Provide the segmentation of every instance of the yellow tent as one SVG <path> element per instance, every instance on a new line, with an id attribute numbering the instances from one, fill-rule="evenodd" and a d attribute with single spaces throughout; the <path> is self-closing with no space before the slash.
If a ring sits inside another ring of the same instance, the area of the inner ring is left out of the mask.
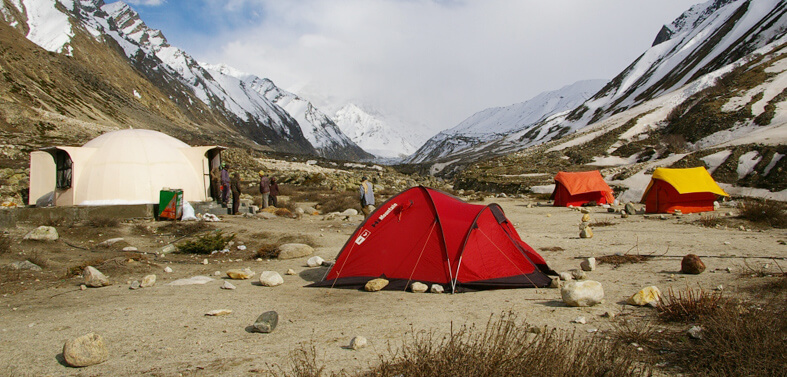
<path id="1" fill-rule="evenodd" d="M 646 212 L 653 213 L 671 213 L 677 209 L 685 213 L 708 211 L 713 211 L 713 203 L 718 195 L 723 196 L 729 196 L 715 181 L 703 166 L 693 168 L 657 168 L 654 172 L 651 180 L 642 197 L 641 201 L 646 203 Z"/>

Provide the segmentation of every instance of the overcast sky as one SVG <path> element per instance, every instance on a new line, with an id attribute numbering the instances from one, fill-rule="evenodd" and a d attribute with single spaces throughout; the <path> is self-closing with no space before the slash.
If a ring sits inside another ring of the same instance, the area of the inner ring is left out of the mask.
<path id="1" fill-rule="evenodd" d="M 322 105 L 358 101 L 375 106 L 386 113 L 423 123 L 433 132 L 452 127 L 474 113 L 489 107 L 504 106 L 525 101 L 539 94 L 585 79 L 611 79 L 647 49 L 663 24 L 668 24 L 699 0 L 271 0 L 128 0 L 150 28 L 161 29 L 172 45 L 180 47 L 200 61 L 226 64 L 246 72 L 271 79 L 279 86 Z"/>

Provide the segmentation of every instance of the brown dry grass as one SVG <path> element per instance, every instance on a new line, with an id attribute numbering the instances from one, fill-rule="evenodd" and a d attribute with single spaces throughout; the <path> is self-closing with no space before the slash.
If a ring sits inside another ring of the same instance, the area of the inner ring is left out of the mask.
<path id="1" fill-rule="evenodd" d="M 563 251 L 565 250 L 561 247 L 557 246 L 554 246 L 550 247 L 540 247 L 539 250 L 544 251 Z"/>
<path id="2" fill-rule="evenodd" d="M 9 235 L 4 233 L 0 233 L 0 255 L 2 254 L 6 254 L 11 252 L 12 239 Z"/>
<path id="3" fill-rule="evenodd" d="M 590 225 L 592 227 L 603 227 L 617 225 L 617 223 L 613 221 L 606 219 L 604 220 L 597 220 L 593 221 Z"/>
<path id="4" fill-rule="evenodd" d="M 783 228 L 787 227 L 787 211 L 785 208 L 785 204 L 778 202 L 766 200 L 748 199 L 740 202 L 738 208 L 740 212 L 739 217 L 755 223 L 777 228 Z"/>
<path id="5" fill-rule="evenodd" d="M 688 288 L 678 291 L 677 295 L 671 287 L 666 294 L 663 294 L 657 308 L 658 314 L 660 318 L 666 321 L 689 321 L 699 319 L 711 315 L 724 303 L 721 292 L 709 292 L 702 289 L 694 290 Z"/>
<path id="6" fill-rule="evenodd" d="M 95 228 L 113 228 L 117 227 L 120 223 L 119 219 L 115 217 L 101 216 L 93 217 L 88 219 L 84 221 L 83 226 Z"/>
<path id="7" fill-rule="evenodd" d="M 699 219 L 694 221 L 695 223 L 704 227 L 713 228 L 723 225 L 725 223 L 724 219 L 714 215 L 708 214 L 701 214 Z"/>
<path id="8" fill-rule="evenodd" d="M 171 235 L 177 237 L 181 237 L 193 235 L 215 229 L 215 226 L 207 222 L 199 221 L 176 221 L 174 222 L 168 222 L 164 225 L 158 228 L 158 233 Z"/>
<path id="9" fill-rule="evenodd" d="M 618 266 L 625 264 L 641 263 L 649 260 L 653 258 L 652 256 L 644 255 L 626 254 L 621 255 L 608 255 L 595 258 L 600 263 L 611 264 L 617 267 Z"/>

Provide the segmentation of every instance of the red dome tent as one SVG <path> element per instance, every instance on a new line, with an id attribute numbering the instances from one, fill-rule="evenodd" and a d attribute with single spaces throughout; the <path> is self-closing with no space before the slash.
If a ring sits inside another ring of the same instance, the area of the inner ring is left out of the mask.
<path id="1" fill-rule="evenodd" d="M 555 188 L 552 195 L 552 199 L 554 199 L 554 206 L 580 206 L 589 202 L 594 201 L 598 204 L 608 204 L 614 201 L 612 190 L 605 181 L 598 170 L 583 172 L 559 172 L 555 177 Z"/>
<path id="2" fill-rule="evenodd" d="M 715 181 L 710 174 L 703 166 L 691 168 L 658 168 L 654 170 L 651 180 L 643 195 L 641 201 L 646 203 L 646 213 L 673 213 L 678 210 L 685 214 L 689 213 L 714 211 L 714 201 L 720 196 L 729 196 Z"/>
<path id="3" fill-rule="evenodd" d="M 322 281 L 309 285 L 323 287 L 362 288 L 371 279 L 383 277 L 390 281 L 386 289 L 406 290 L 411 282 L 442 285 L 451 292 L 501 288 L 544 287 L 549 285 L 551 279 L 545 274 L 553 274 L 542 257 L 523 241 L 497 204 L 483 205 L 469 204 L 442 192 L 420 186 L 403 191 L 384 203 L 359 226 L 341 250 L 334 265 Z"/>

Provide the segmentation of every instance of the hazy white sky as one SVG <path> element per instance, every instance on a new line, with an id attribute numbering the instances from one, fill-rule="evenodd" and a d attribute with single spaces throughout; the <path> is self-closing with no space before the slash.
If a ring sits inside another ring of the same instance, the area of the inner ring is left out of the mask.
<path id="1" fill-rule="evenodd" d="M 327 98 L 335 105 L 350 100 L 372 104 L 387 113 L 424 123 L 433 132 L 454 126 L 474 113 L 489 107 L 504 106 L 527 100 L 544 91 L 554 90 L 579 80 L 613 78 L 649 47 L 662 25 L 669 23 L 698 1 L 693 0 L 321 0 L 133 0 L 128 1 L 150 27 L 161 29 L 171 44 L 183 49 L 200 61 L 227 64 L 243 71 L 273 80 L 277 85 L 322 105 Z"/>

